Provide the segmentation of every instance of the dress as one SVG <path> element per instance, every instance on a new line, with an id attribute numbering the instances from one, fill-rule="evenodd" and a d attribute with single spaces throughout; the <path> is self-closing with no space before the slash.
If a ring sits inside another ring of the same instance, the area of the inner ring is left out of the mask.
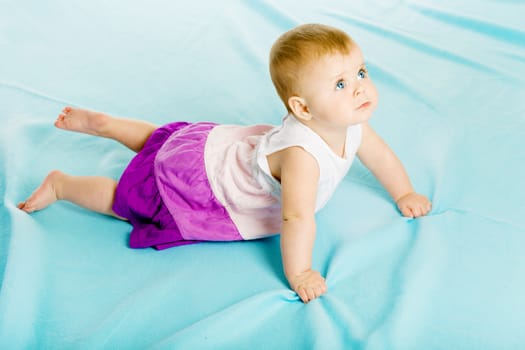
<path id="1" fill-rule="evenodd" d="M 346 146 L 346 158 L 341 158 L 334 154 L 321 138 L 291 115 L 286 115 L 281 126 L 263 125 L 248 126 L 222 125 L 206 122 L 195 123 L 177 122 L 160 127 L 150 137 L 143 148 L 132 160 L 122 175 L 116 190 L 113 208 L 115 213 L 129 220 L 133 227 L 130 237 L 130 247 L 135 248 L 153 247 L 159 249 L 205 241 L 231 241 L 255 239 L 277 234 L 281 224 L 280 183 L 271 176 L 266 156 L 279 150 L 293 146 L 299 146 L 312 154 L 319 164 L 320 176 L 316 211 L 323 207 L 350 168 L 361 139 L 361 125 L 348 127 Z"/>

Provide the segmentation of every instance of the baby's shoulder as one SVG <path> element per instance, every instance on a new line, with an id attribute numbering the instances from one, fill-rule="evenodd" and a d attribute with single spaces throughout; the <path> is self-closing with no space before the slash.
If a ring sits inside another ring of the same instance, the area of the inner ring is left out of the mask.
<path id="1" fill-rule="evenodd" d="M 297 176 L 304 176 L 315 175 L 319 173 L 319 166 L 315 157 L 303 148 L 299 146 L 291 146 L 275 152 L 268 156 L 268 162 L 273 176 L 280 180 L 283 172 L 288 172 Z"/>

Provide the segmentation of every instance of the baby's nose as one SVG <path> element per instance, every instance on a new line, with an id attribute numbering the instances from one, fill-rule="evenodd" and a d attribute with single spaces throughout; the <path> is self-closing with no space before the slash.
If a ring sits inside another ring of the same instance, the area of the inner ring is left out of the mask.
<path id="1" fill-rule="evenodd" d="M 364 88 L 362 84 L 359 82 L 357 82 L 356 88 L 354 90 L 354 96 L 358 96 L 364 92 Z"/>

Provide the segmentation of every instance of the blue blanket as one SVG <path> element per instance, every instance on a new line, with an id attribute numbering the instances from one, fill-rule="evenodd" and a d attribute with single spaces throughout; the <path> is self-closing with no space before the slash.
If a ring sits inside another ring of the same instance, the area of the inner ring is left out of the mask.
<path id="1" fill-rule="evenodd" d="M 302 1 L 211 1 L 175 2 L 164 0 L 142 1 L 5 1 L 0 6 L 0 349 L 52 348 L 57 349 L 133 349 L 156 348 L 203 349 L 515 349 L 525 347 L 525 41 L 525 3 L 518 1 Z M 313 267 L 327 277 L 328 293 L 305 306 L 289 288 L 282 271 L 278 237 L 249 242 L 199 244 L 160 251 L 128 249 L 129 224 L 61 202 L 31 216 L 17 209 L 16 204 L 27 197 L 49 171 L 56 168 L 77 175 L 100 175 L 118 178 L 134 154 L 113 141 L 56 129 L 52 123 L 64 105 L 74 105 L 163 124 L 175 120 L 204 120 L 226 123 L 279 123 L 285 111 L 272 86 L 267 67 L 269 49 L 279 34 L 301 23 L 323 22 L 346 30 L 362 47 L 371 75 L 380 93 L 380 104 L 370 122 L 401 158 L 417 190 L 432 199 L 434 209 L 428 216 L 414 220 L 402 217 L 383 188 L 359 162 L 355 163 L 327 206 L 319 213 Z"/>

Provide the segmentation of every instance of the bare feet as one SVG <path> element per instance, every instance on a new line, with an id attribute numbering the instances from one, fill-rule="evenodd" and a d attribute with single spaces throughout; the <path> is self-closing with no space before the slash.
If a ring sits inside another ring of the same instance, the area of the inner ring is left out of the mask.
<path id="1" fill-rule="evenodd" d="M 26 201 L 22 202 L 17 205 L 18 208 L 28 213 L 43 209 L 58 200 L 58 197 L 56 187 L 59 178 L 64 174 L 59 171 L 55 170 L 50 172 L 41 184 Z"/>
<path id="2" fill-rule="evenodd" d="M 68 106 L 63 109 L 54 124 L 58 128 L 92 135 L 105 136 L 106 126 L 111 117 L 105 113 L 70 107 Z"/>

